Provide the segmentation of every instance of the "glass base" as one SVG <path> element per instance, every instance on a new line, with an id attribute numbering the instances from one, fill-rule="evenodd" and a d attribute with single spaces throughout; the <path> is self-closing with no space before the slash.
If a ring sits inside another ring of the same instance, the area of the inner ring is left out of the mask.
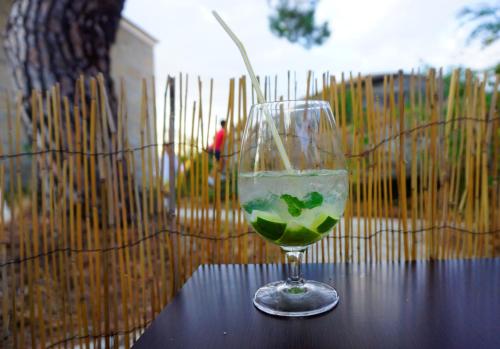
<path id="1" fill-rule="evenodd" d="M 260 310 L 268 314 L 273 315 L 291 317 L 302 317 L 320 314 L 332 309 L 339 303 L 339 296 L 334 288 L 326 284 L 315 281 L 309 281 L 293 282 L 279 281 L 265 285 L 256 291 L 253 301 L 254 305 Z"/>

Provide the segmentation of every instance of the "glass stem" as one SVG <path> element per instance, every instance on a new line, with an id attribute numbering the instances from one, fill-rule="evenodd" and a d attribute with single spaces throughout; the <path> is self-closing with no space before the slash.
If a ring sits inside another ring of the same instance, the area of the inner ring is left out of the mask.
<path id="1" fill-rule="evenodd" d="M 302 251 L 286 251 L 286 255 L 288 266 L 288 276 L 287 283 L 295 285 L 302 284 L 303 280 L 301 276 L 301 263 L 303 258 L 304 252 Z"/>

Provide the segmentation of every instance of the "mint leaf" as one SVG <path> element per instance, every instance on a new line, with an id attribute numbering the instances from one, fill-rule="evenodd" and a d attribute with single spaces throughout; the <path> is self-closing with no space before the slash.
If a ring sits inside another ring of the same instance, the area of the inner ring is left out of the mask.
<path id="1" fill-rule="evenodd" d="M 282 194 L 280 198 L 285 201 L 288 207 L 288 212 L 294 217 L 296 217 L 300 215 L 303 208 L 305 208 L 304 204 L 301 200 L 294 196 L 287 194 Z"/>
<path id="2" fill-rule="evenodd" d="M 280 198 L 285 201 L 288 207 L 288 211 L 294 218 L 300 215 L 303 209 L 311 209 L 320 206 L 323 202 L 323 196 L 318 192 L 312 192 L 308 194 L 301 200 L 296 197 L 289 194 L 283 194 Z"/>
<path id="3" fill-rule="evenodd" d="M 261 199 L 255 199 L 248 202 L 243 205 L 243 209 L 250 214 L 251 214 L 253 210 L 261 210 L 265 211 L 269 206 L 269 202 L 267 200 Z"/>
<path id="4" fill-rule="evenodd" d="M 323 202 L 323 197 L 320 193 L 315 191 L 308 194 L 304 197 L 304 203 L 303 203 L 305 208 L 310 209 L 320 206 Z"/>
<path id="5" fill-rule="evenodd" d="M 305 207 L 303 202 L 299 199 L 296 197 L 289 194 L 282 194 L 280 198 L 285 201 L 288 205 L 293 205 L 299 208 L 303 208 Z"/>

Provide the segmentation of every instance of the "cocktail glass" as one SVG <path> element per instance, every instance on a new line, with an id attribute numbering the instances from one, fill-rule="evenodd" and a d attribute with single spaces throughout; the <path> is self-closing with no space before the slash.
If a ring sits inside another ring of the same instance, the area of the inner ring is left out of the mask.
<path id="1" fill-rule="evenodd" d="M 348 174 L 333 115 L 327 101 L 285 101 L 254 104 L 247 120 L 241 146 L 238 179 L 238 196 L 247 220 L 256 232 L 269 242 L 279 245 L 286 254 L 288 266 L 288 280 L 269 283 L 256 291 L 253 302 L 255 306 L 265 313 L 281 316 L 307 316 L 319 314 L 334 308 L 340 299 L 336 291 L 331 285 L 316 281 L 304 280 L 301 276 L 301 264 L 307 247 L 328 236 L 343 214 L 348 191 Z M 290 163 L 286 165 L 277 149 L 273 137 L 277 129 Z"/>

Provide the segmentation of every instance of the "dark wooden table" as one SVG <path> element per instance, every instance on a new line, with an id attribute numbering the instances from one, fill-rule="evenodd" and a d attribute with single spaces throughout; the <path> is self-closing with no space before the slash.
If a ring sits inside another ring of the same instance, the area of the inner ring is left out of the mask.
<path id="1" fill-rule="evenodd" d="M 500 348 L 500 259 L 485 260 L 375 264 L 366 265 L 348 264 L 305 265 L 303 271 L 306 277 L 332 284 L 339 291 L 340 303 L 336 308 L 325 314 L 310 318 L 282 318 L 266 315 L 255 308 L 252 303 L 252 296 L 258 287 L 268 282 L 284 278 L 283 266 L 279 265 L 212 265 L 200 267 L 188 281 L 176 297 L 153 322 L 133 347 L 137 349 L 172 348 L 234 348 L 238 349 L 249 348 L 428 348 Z"/>

